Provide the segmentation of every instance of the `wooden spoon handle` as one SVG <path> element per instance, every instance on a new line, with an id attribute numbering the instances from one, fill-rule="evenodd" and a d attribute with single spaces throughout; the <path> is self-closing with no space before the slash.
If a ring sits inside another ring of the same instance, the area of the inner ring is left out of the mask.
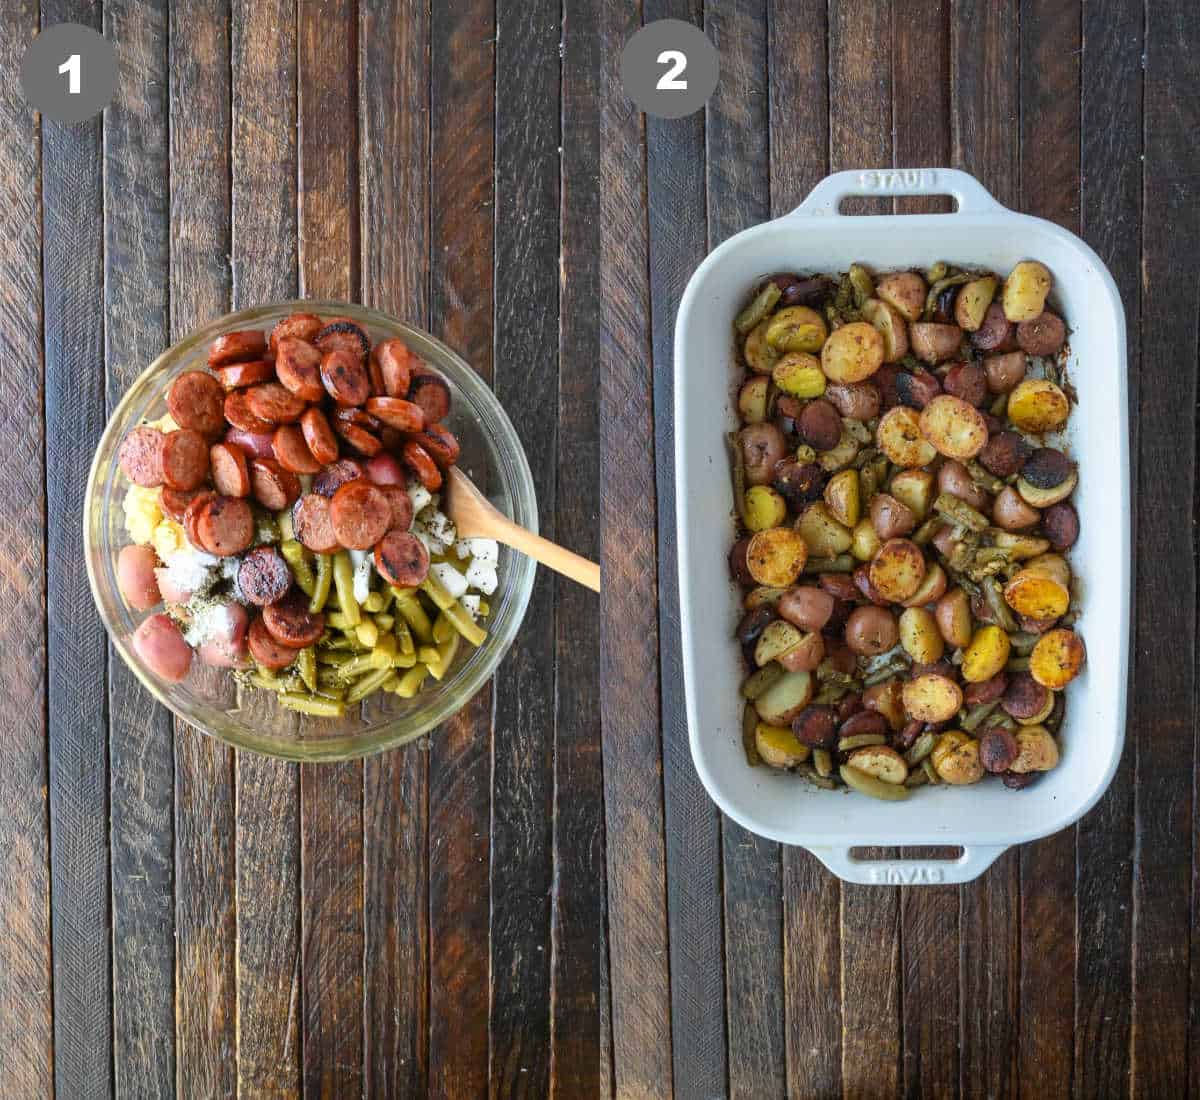
<path id="1" fill-rule="evenodd" d="M 601 572 L 598 564 L 510 522 L 505 522 L 501 530 L 495 532 L 496 537 L 510 547 L 533 558 L 549 568 L 585 586 L 595 592 L 600 592 Z"/>

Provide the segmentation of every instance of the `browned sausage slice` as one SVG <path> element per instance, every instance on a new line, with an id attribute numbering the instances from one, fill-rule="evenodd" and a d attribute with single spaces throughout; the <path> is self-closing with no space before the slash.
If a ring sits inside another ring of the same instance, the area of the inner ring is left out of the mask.
<path id="1" fill-rule="evenodd" d="M 294 425 L 285 425 L 276 430 L 273 441 L 273 452 L 276 459 L 285 469 L 297 474 L 314 474 L 320 471 L 322 464 L 311 454 L 301 430 Z"/>
<path id="2" fill-rule="evenodd" d="M 273 637 L 260 616 L 254 619 L 249 628 L 247 640 L 250 654 L 259 665 L 271 671 L 279 671 L 292 663 L 298 654 L 300 648 L 283 645 Z"/>
<path id="3" fill-rule="evenodd" d="M 321 464 L 330 464 L 337 460 L 339 451 L 337 440 L 324 413 L 316 407 L 311 407 L 302 415 L 300 424 L 304 439 L 313 457 Z"/>
<path id="4" fill-rule="evenodd" d="M 367 358 L 366 363 L 370 385 L 372 395 L 378 396 L 386 394 L 382 372 L 374 348 Z"/>
<path id="5" fill-rule="evenodd" d="M 331 318 L 318 333 L 315 342 L 322 351 L 345 350 L 355 355 L 361 360 L 365 360 L 370 349 L 370 339 L 361 327 L 347 317 Z"/>
<path id="6" fill-rule="evenodd" d="M 212 554 L 223 557 L 241 553 L 251 545 L 254 535 L 254 519 L 249 505 L 245 500 L 219 495 L 208 501 L 198 513 L 195 523 L 195 529 L 202 548 Z"/>
<path id="7" fill-rule="evenodd" d="M 248 389 L 245 393 L 247 406 L 253 415 L 270 424 L 290 423 L 298 421 L 307 406 L 305 401 L 278 383 L 267 383 Z"/>
<path id="8" fill-rule="evenodd" d="M 225 334 L 217 338 L 210 347 L 207 361 L 210 367 L 222 366 L 227 364 L 262 358 L 268 343 L 260 330 L 242 330 Z"/>
<path id="9" fill-rule="evenodd" d="M 341 486 L 330 500 L 330 514 L 334 531 L 338 541 L 345 548 L 364 550 L 373 547 L 392 525 L 392 507 L 387 497 L 374 485 L 365 479 L 356 479 Z"/>
<path id="10" fill-rule="evenodd" d="M 285 337 L 279 341 L 275 367 L 279 381 L 292 393 L 308 402 L 319 402 L 325 395 L 321 374 L 322 353 L 310 343 L 294 337 Z"/>
<path id="11" fill-rule="evenodd" d="M 166 440 L 164 434 L 154 427 L 141 426 L 131 430 L 122 441 L 118 453 L 118 460 L 121 470 L 130 481 L 142 487 L 154 487 L 162 484 L 164 477 L 164 452 Z"/>
<path id="12" fill-rule="evenodd" d="M 283 468 L 274 458 L 261 458 L 251 460 L 250 467 L 252 493 L 262 505 L 272 511 L 279 511 L 291 505 L 300 494 L 301 488 L 299 480 L 295 474 Z"/>
<path id="13" fill-rule="evenodd" d="M 315 644 L 324 633 L 325 619 L 323 614 L 309 611 L 309 598 L 294 588 L 287 596 L 263 610 L 263 622 L 272 637 L 283 645 L 295 648 L 303 648 Z"/>
<path id="14" fill-rule="evenodd" d="M 227 394 L 224 403 L 224 415 L 227 421 L 236 428 L 245 432 L 257 435 L 272 433 L 274 425 L 253 413 L 249 405 L 246 390 L 237 390 Z"/>
<path id="15" fill-rule="evenodd" d="M 404 398 L 408 394 L 413 370 L 419 366 L 421 361 L 399 339 L 388 339 L 375 346 L 372 356 L 379 368 L 382 379 L 383 392 L 390 397 Z"/>
<path id="16" fill-rule="evenodd" d="M 240 592 L 250 603 L 264 607 L 282 600 L 291 586 L 293 578 L 290 568 L 277 550 L 269 546 L 261 546 L 247 553 L 239 565 L 237 581 Z"/>
<path id="17" fill-rule="evenodd" d="M 275 376 L 275 369 L 273 363 L 263 360 L 253 360 L 242 363 L 231 364 L 223 367 L 214 368 L 214 372 L 219 382 L 226 391 L 247 387 L 272 380 Z"/>
<path id="18" fill-rule="evenodd" d="M 178 523 L 182 523 L 188 507 L 197 494 L 206 491 L 202 489 L 183 491 L 176 490 L 163 486 L 160 490 L 160 506 L 164 514 L 170 519 Z"/>
<path id="19" fill-rule="evenodd" d="M 313 485 L 313 491 L 325 497 L 332 497 L 341 485 L 364 476 L 364 469 L 360 462 L 351 458 L 344 458 L 326 467 L 315 479 Z"/>
<path id="20" fill-rule="evenodd" d="M 246 461 L 246 453 L 235 443 L 214 443 L 208 450 L 208 461 L 212 469 L 212 479 L 218 493 L 223 493 L 228 497 L 242 497 L 250 495 L 250 468 Z"/>
<path id="21" fill-rule="evenodd" d="M 384 423 L 402 432 L 419 432 L 424 428 L 426 421 L 423 409 L 418 405 L 402 398 L 388 397 L 375 397 L 367 400 L 366 406 L 367 411 Z"/>
<path id="22" fill-rule="evenodd" d="M 446 418 L 451 408 L 451 393 L 448 385 L 441 375 L 424 366 L 413 371 L 407 399 L 423 408 L 428 423 L 440 422 Z"/>
<path id="23" fill-rule="evenodd" d="M 270 348 L 277 350 L 280 340 L 290 337 L 301 339 L 310 343 L 314 341 L 323 326 L 322 320 L 315 314 L 301 312 L 292 314 L 278 322 L 271 331 L 269 343 Z"/>
<path id="24" fill-rule="evenodd" d="M 167 393 L 166 402 L 172 417 L 180 427 L 194 430 L 206 435 L 215 435 L 225 427 L 225 419 L 223 413 L 224 391 L 220 382 L 209 373 L 194 370 L 185 372 L 176 377 Z"/>
<path id="25" fill-rule="evenodd" d="M 461 453 L 461 448 L 456 436 L 440 423 L 428 424 L 424 431 L 412 437 L 442 468 L 447 468 L 457 463 Z"/>
<path id="26" fill-rule="evenodd" d="M 190 543 L 198 549 L 204 549 L 199 536 L 197 528 L 198 519 L 205 506 L 217 497 L 216 493 L 206 489 L 201 489 L 192 498 L 186 507 L 181 522 Z"/>
<path id="27" fill-rule="evenodd" d="M 333 526 L 328 498 L 317 493 L 311 493 L 300 497 L 293 506 L 292 513 L 293 528 L 297 539 L 307 548 L 316 553 L 330 553 L 338 549 L 340 545 Z"/>
<path id="28" fill-rule="evenodd" d="M 421 541 L 407 531 L 393 530 L 386 533 L 375 547 L 374 556 L 376 567 L 381 576 L 391 584 L 405 588 L 415 588 L 425 580 L 429 569 L 429 555 Z"/>
<path id="29" fill-rule="evenodd" d="M 209 448 L 204 436 L 192 429 L 182 428 L 177 431 L 168 433 L 166 437 L 163 452 L 163 479 L 169 488 L 185 491 L 199 488 L 209 473 Z"/>
<path id="30" fill-rule="evenodd" d="M 350 420 L 338 417 L 334 418 L 334 429 L 351 447 L 367 457 L 372 457 L 382 449 L 382 444 L 379 438 Z"/>
<path id="31" fill-rule="evenodd" d="M 391 521 L 391 528 L 407 531 L 411 526 L 414 512 L 412 500 L 406 489 L 399 485 L 382 485 L 378 486 L 390 503 L 392 512 Z"/>
<path id="32" fill-rule="evenodd" d="M 988 308 L 979 329 L 969 335 L 972 346 L 981 351 L 1010 351 L 1015 349 L 1015 327 L 1005 316 L 1002 305 L 999 301 L 994 301 Z"/>
<path id="33" fill-rule="evenodd" d="M 352 351 L 336 348 L 325 353 L 321 361 L 320 374 L 325 389 L 338 404 L 346 406 L 360 406 L 370 397 L 370 381 L 362 359 Z"/>
<path id="34" fill-rule="evenodd" d="M 424 487 L 431 492 L 439 491 L 443 480 L 441 472 L 429 454 L 422 445 L 410 439 L 403 446 L 401 456 L 404 463 L 415 475 Z"/>

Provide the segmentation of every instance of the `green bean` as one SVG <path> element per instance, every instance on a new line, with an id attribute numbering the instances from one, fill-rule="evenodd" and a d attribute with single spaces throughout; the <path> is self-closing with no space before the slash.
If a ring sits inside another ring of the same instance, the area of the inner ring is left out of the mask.
<path id="1" fill-rule="evenodd" d="M 786 673 L 778 663 L 772 662 L 753 673 L 744 681 L 741 687 L 741 693 L 743 697 L 751 701 L 755 700 Z"/>
<path id="2" fill-rule="evenodd" d="M 904 782 L 904 786 L 910 789 L 926 785 L 928 781 L 926 774 L 923 770 L 916 770 L 909 773 Z"/>
<path id="3" fill-rule="evenodd" d="M 349 626 L 357 626 L 361 620 L 361 612 L 353 593 L 353 565 L 347 550 L 337 551 L 333 561 L 333 580 L 337 595 L 341 613 Z"/>
<path id="4" fill-rule="evenodd" d="M 271 517 L 276 526 L 279 536 L 281 542 L 295 539 L 294 527 L 290 509 L 285 509 L 275 513 Z"/>
<path id="5" fill-rule="evenodd" d="M 976 704 L 968 709 L 960 724 L 960 728 L 966 732 L 974 732 L 981 724 L 999 705 L 999 699 L 991 702 Z"/>
<path id="6" fill-rule="evenodd" d="M 415 652 L 411 652 L 407 654 L 397 653 L 392 659 L 392 667 L 397 668 L 406 669 L 414 667 L 417 663 L 417 658 Z"/>
<path id="7" fill-rule="evenodd" d="M 840 738 L 836 746 L 838 752 L 847 752 L 861 747 L 882 745 L 886 743 L 887 738 L 881 734 L 863 733 Z"/>
<path id="8" fill-rule="evenodd" d="M 400 652 L 409 655 L 415 655 L 415 648 L 411 632 L 407 621 L 401 616 L 397 616 L 393 625 L 394 632 L 398 640 Z"/>
<path id="9" fill-rule="evenodd" d="M 486 640 L 486 631 L 475 622 L 459 601 L 455 600 L 448 606 L 443 609 L 439 621 L 445 620 L 455 632 L 477 648 Z"/>
<path id="10" fill-rule="evenodd" d="M 822 685 L 820 689 L 813 698 L 813 705 L 828 705 L 839 702 L 849 692 L 849 688 L 841 684 L 827 683 Z"/>
<path id="11" fill-rule="evenodd" d="M 373 620 L 376 626 L 382 631 L 391 632 L 395 625 L 395 617 L 390 614 L 381 612 L 373 615 Z"/>
<path id="12" fill-rule="evenodd" d="M 825 790 L 836 790 L 836 784 L 827 776 L 822 776 L 810 762 L 803 762 L 794 770 L 813 785 Z"/>
<path id="13" fill-rule="evenodd" d="M 331 699 L 340 701 L 344 699 L 346 690 L 344 685 L 337 683 L 319 683 L 316 695 L 321 698 Z"/>
<path id="14" fill-rule="evenodd" d="M 831 558 L 812 558 L 808 560 L 804 569 L 804 573 L 849 573 L 853 571 L 857 564 L 851 554 L 842 554 Z"/>
<path id="15" fill-rule="evenodd" d="M 1009 396 L 1007 393 L 1001 393 L 993 402 L 989 409 L 989 413 L 993 416 L 1000 418 L 1006 415 Z"/>
<path id="16" fill-rule="evenodd" d="M 254 670 L 247 679 L 251 685 L 262 690 L 277 692 L 282 691 L 283 685 L 277 676 L 259 667 Z"/>
<path id="17" fill-rule="evenodd" d="M 347 691 L 345 699 L 346 703 L 354 703 L 362 700 L 379 689 L 387 679 L 393 675 L 392 670 L 390 666 L 377 669 L 363 676 L 354 683 Z"/>
<path id="18" fill-rule="evenodd" d="M 428 664 L 430 674 L 440 681 L 448 671 L 453 662 L 458 650 L 461 640 L 461 635 L 453 632 L 446 642 L 437 645 L 437 660 Z"/>
<path id="19" fill-rule="evenodd" d="M 353 659 L 353 655 L 347 652 L 330 650 L 318 649 L 317 654 L 317 658 L 318 664 L 331 666 L 337 668 Z"/>
<path id="20" fill-rule="evenodd" d="M 765 319 L 778 302 L 782 294 L 781 290 L 772 280 L 767 282 L 754 298 L 738 315 L 735 321 L 735 326 L 740 334 L 745 335 Z"/>
<path id="21" fill-rule="evenodd" d="M 417 694 L 427 674 L 427 670 L 424 665 L 418 664 L 406 672 L 400 679 L 400 684 L 395 690 L 396 694 L 403 698 L 412 698 Z"/>
<path id="22" fill-rule="evenodd" d="M 966 464 L 967 469 L 973 481 L 990 493 L 999 493 L 1004 487 L 1003 483 L 982 466 L 976 459 L 970 459 Z"/>
<path id="23" fill-rule="evenodd" d="M 1019 656 L 1029 656 L 1038 641 L 1038 636 L 1031 633 L 1018 631 L 1010 635 L 1010 643 L 1012 652 Z"/>
<path id="24" fill-rule="evenodd" d="M 730 471 L 733 484 L 733 493 L 739 521 L 743 527 L 747 526 L 746 493 L 745 460 L 742 448 L 735 433 L 728 433 L 725 437 L 727 453 L 730 465 Z"/>
<path id="25" fill-rule="evenodd" d="M 756 737 L 756 731 L 758 720 L 757 712 L 752 704 L 748 703 L 744 706 L 742 725 L 742 744 L 747 763 L 751 768 L 761 765 L 761 758 L 757 750 Z"/>
<path id="26" fill-rule="evenodd" d="M 868 773 L 849 765 L 841 765 L 838 772 L 846 785 L 863 794 L 880 800 L 893 801 L 903 800 L 909 798 L 909 789 L 903 785 L 888 783 Z"/>
<path id="27" fill-rule="evenodd" d="M 922 547 L 928 544 L 941 525 L 941 518 L 935 515 L 923 522 L 911 536 L 911 540 L 917 545 Z"/>
<path id="28" fill-rule="evenodd" d="M 940 493 L 934 503 L 934 510 L 945 519 L 950 522 L 974 531 L 984 531 L 989 525 L 989 521 L 979 512 L 964 501 L 948 493 Z"/>
<path id="29" fill-rule="evenodd" d="M 821 748 L 814 748 L 812 755 L 812 759 L 814 766 L 819 774 L 823 777 L 828 777 L 832 774 L 833 766 L 833 762 L 832 757 L 828 750 Z"/>
<path id="30" fill-rule="evenodd" d="M 300 651 L 296 659 L 296 667 L 301 679 L 310 692 L 315 691 L 317 684 L 317 665 L 315 652 L 311 646 Z"/>
<path id="31" fill-rule="evenodd" d="M 911 767 L 915 767 L 928 757 L 932 751 L 936 742 L 936 735 L 930 732 L 924 732 L 918 736 L 911 747 L 904 755 L 905 762 Z"/>
<path id="32" fill-rule="evenodd" d="M 332 556 L 327 554 L 316 554 L 316 571 L 313 591 L 310 596 L 310 612 L 317 613 L 322 611 L 328 599 L 332 582 Z"/>
<path id="33" fill-rule="evenodd" d="M 281 553 L 290 566 L 297 584 L 305 594 L 311 598 L 316 590 L 316 580 L 307 558 L 307 551 L 303 545 L 294 539 L 282 541 L 280 547 Z"/>
<path id="34" fill-rule="evenodd" d="M 1028 671 L 1031 663 L 1030 658 L 1026 656 L 1019 656 L 1017 657 L 1011 657 L 1006 664 L 1006 669 L 1013 672 Z"/>
<path id="35" fill-rule="evenodd" d="M 279 697 L 279 701 L 282 706 L 295 711 L 319 717 L 344 717 L 345 709 L 344 705 L 340 700 L 326 699 L 304 694 L 284 692 Z"/>
<path id="36" fill-rule="evenodd" d="M 384 611 L 384 598 L 378 591 L 371 591 L 362 604 L 362 610 L 373 614 Z"/>
<path id="37" fill-rule="evenodd" d="M 377 656 L 374 651 L 358 655 L 353 659 L 338 667 L 339 678 L 343 681 L 354 679 L 363 674 L 383 668 L 392 668 L 392 659 L 381 654 Z"/>
<path id="38" fill-rule="evenodd" d="M 927 757 L 921 761 L 921 766 L 930 784 L 937 785 L 942 782 L 936 771 L 931 757 Z"/>
<path id="39" fill-rule="evenodd" d="M 397 600 L 397 609 L 407 623 L 412 634 L 419 642 L 428 642 L 432 640 L 432 624 L 415 591 L 392 588 Z"/>

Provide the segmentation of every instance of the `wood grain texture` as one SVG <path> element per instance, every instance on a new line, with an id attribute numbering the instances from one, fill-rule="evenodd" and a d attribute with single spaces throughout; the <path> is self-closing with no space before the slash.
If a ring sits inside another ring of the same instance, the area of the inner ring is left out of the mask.
<path id="1" fill-rule="evenodd" d="M 493 698 L 490 684 L 429 740 L 430 1095 L 439 1097 L 478 1096 L 489 1091 L 489 891 Z M 456 0 L 433 8 L 431 59 L 431 331 L 457 351 L 489 382 L 493 376 L 494 223 L 495 203 L 494 156 L 495 6 L 482 0 Z"/>
<path id="2" fill-rule="evenodd" d="M 145 692 L 125 664 L 109 652 L 110 840 L 112 866 L 113 1048 L 114 1088 L 118 1095 L 169 1095 L 175 1089 L 174 756 L 171 715 Z M 107 114 L 104 147 L 104 234 L 107 394 L 110 410 L 141 370 L 169 345 L 169 241 L 167 5 L 134 5 L 114 0 L 104 6 L 104 34 L 117 44 L 120 69 L 117 100 Z"/>
<path id="3" fill-rule="evenodd" d="M 604 5 L 601 12 L 601 184 L 600 207 L 601 290 L 600 407 L 601 439 L 601 518 L 604 595 L 601 606 L 601 670 L 609 945 L 613 1091 L 616 1096 L 636 1100 L 672 1097 L 670 986 L 665 891 L 666 863 L 663 821 L 661 746 L 659 731 L 657 590 L 654 465 L 650 447 L 629 442 L 653 439 L 653 405 L 647 353 L 650 300 L 646 214 L 645 132 L 643 118 L 619 87 L 619 52 L 641 22 L 633 6 Z"/>
<path id="4" fill-rule="evenodd" d="M 1184 1096 L 1189 1083 L 1187 1043 L 1196 994 L 1188 979 L 1196 960 L 1190 956 L 1188 863 L 1194 848 L 1194 776 L 1185 765 L 1195 748 L 1196 694 L 1194 527 L 1196 482 L 1193 466 L 1179 457 L 1196 455 L 1196 371 L 1172 369 L 1172 363 L 1196 364 L 1198 283 L 1195 257 L 1200 246 L 1200 208 L 1197 204 L 1194 137 L 1199 119 L 1193 90 L 1198 79 L 1193 10 L 1184 3 L 1161 3 L 1147 6 L 1144 89 L 1144 149 L 1140 384 L 1137 417 L 1140 422 L 1137 490 L 1141 515 L 1156 518 L 1138 529 L 1135 643 L 1139 655 L 1134 683 L 1136 796 L 1133 951 L 1132 1097 Z M 1193 502 L 1191 513 L 1177 505 L 1180 500 Z"/>
<path id="5" fill-rule="evenodd" d="M 425 1096 L 428 1079 L 428 993 L 429 967 L 427 854 L 428 850 L 428 753 L 421 743 L 364 761 L 364 945 L 367 964 L 364 979 L 364 1030 L 365 1092 L 373 1096 Z M 428 105 L 430 82 L 430 20 L 426 4 L 362 5 L 359 11 L 359 153 L 362 301 L 424 328 L 429 322 L 429 116 L 413 105 Z"/>
<path id="6" fill-rule="evenodd" d="M 5 436 L 9 460 L 0 465 L 0 603 L 6 609 L 2 627 L 6 660 L 0 663 L 0 690 L 16 720 L 9 725 L 4 766 L 0 771 L 0 843 L 6 853 L 6 873 L 0 881 L 0 998 L 7 1009 L 0 1015 L 0 1048 L 6 1085 L 16 1096 L 51 1096 L 53 1083 L 49 837 L 47 812 L 46 559 L 43 537 L 46 502 L 41 325 L 41 142 L 35 115 L 15 81 L 0 83 L 0 169 L 5 201 L 0 207 L 0 350 L 5 364 L 19 364 L 22 369 L 0 371 L 0 400 L 6 413 Z M 36 3 L 12 6 L 0 26 L 0 69 L 13 73 L 38 26 Z"/>

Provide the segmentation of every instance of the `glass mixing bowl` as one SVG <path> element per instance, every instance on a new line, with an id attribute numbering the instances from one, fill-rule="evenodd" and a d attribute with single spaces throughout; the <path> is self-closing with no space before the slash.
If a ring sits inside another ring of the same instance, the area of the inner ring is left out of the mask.
<path id="1" fill-rule="evenodd" d="M 165 395 L 173 378 L 184 370 L 205 367 L 208 345 L 223 333 L 248 328 L 268 330 L 280 319 L 296 311 L 351 317 L 376 341 L 395 336 L 445 377 L 453 393 L 453 407 L 448 422 L 463 447 L 459 464 L 501 512 L 528 529 L 537 531 L 537 511 L 531 472 L 517 433 L 493 393 L 465 361 L 437 340 L 378 311 L 337 301 L 286 301 L 232 313 L 197 330 L 158 357 L 131 386 L 112 415 L 99 444 L 89 475 L 83 515 L 86 563 L 93 596 L 116 650 L 149 692 L 184 721 L 235 746 L 295 761 L 331 761 L 363 756 L 404 744 L 438 725 L 460 710 L 493 674 L 513 640 L 526 612 L 536 571 L 533 560 L 501 546 L 496 593 L 488 598 L 487 639 L 477 650 L 464 644 L 455 663 L 441 683 L 428 679 L 418 696 L 407 701 L 391 693 L 376 693 L 340 720 L 302 716 L 279 706 L 271 692 L 238 687 L 227 669 L 209 668 L 196 659 L 185 681 L 172 685 L 155 678 L 131 649 L 131 636 L 144 615 L 130 611 L 121 598 L 116 579 L 117 555 L 127 541 L 122 502 L 129 484 L 117 466 L 117 449 L 127 432 L 142 421 L 166 415 Z"/>

